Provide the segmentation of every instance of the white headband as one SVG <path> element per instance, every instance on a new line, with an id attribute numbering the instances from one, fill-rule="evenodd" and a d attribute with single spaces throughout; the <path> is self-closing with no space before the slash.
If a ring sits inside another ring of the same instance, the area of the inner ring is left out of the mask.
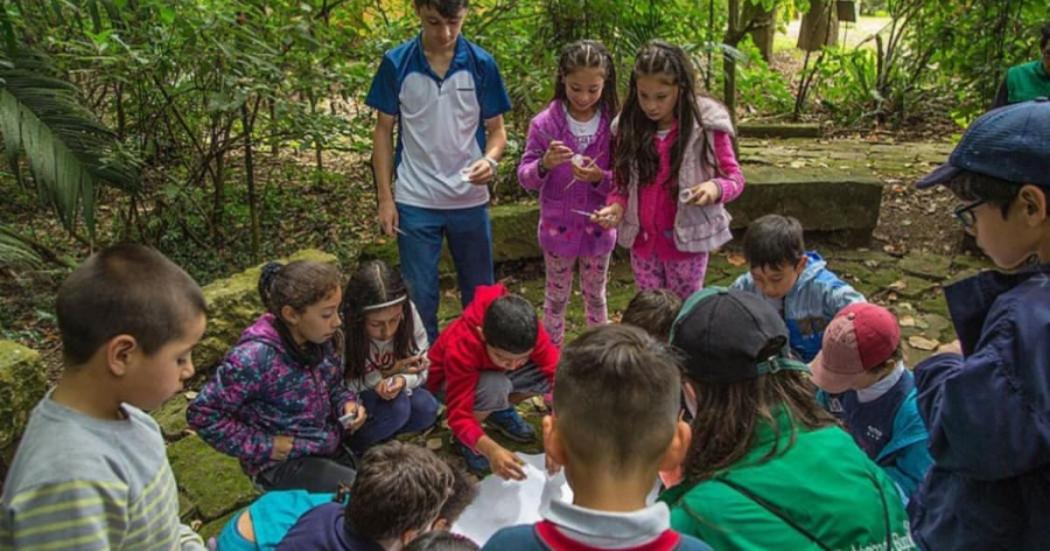
<path id="1" fill-rule="evenodd" d="M 407 294 L 396 299 L 387 302 L 366 306 L 361 310 L 365 312 L 384 308 L 398 304 L 406 300 Z"/>

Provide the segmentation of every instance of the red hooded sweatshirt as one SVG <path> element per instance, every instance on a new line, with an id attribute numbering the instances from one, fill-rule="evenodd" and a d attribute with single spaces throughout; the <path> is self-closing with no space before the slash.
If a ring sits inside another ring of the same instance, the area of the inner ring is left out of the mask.
<path id="1" fill-rule="evenodd" d="M 482 370 L 503 371 L 490 360 L 480 333 L 485 314 L 492 303 L 497 299 L 508 294 L 502 283 L 490 286 L 478 286 L 471 302 L 460 317 L 451 323 L 439 336 L 429 350 L 428 356 L 430 360 L 428 388 L 436 394 L 444 387 L 450 428 L 454 435 L 466 446 L 474 448 L 478 440 L 485 434 L 480 424 L 473 416 L 476 386 Z M 559 359 L 559 350 L 552 343 L 542 324 L 538 323 L 537 339 L 530 358 L 553 384 L 555 370 Z"/>

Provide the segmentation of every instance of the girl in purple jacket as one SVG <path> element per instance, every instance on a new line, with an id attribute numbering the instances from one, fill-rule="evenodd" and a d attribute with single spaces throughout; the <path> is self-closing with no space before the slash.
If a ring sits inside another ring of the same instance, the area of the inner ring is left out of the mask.
<path id="1" fill-rule="evenodd" d="M 578 262 L 588 327 L 607 323 L 606 288 L 609 258 L 616 242 L 616 229 L 607 230 L 590 221 L 590 214 L 604 206 L 608 194 L 613 187 L 610 124 L 619 109 L 614 64 L 609 51 L 598 41 L 582 40 L 565 46 L 560 57 L 553 101 L 530 122 L 525 152 L 518 168 L 518 180 L 525 189 L 540 192 L 540 217 L 538 239 L 545 256 L 546 276 L 546 291 L 543 322 L 556 346 L 562 345 L 566 307 L 571 294 L 575 267 Z"/>
<path id="2" fill-rule="evenodd" d="M 344 383 L 342 359 L 336 345 L 341 342 L 340 327 L 341 277 L 337 269 L 326 263 L 299 261 L 283 266 L 274 262 L 263 267 L 258 288 L 267 312 L 248 328 L 186 411 L 188 422 L 202 439 L 220 451 L 238 458 L 245 472 L 263 489 L 300 489 L 312 492 L 336 492 L 340 483 L 350 484 L 354 477 L 351 460 L 340 445 L 345 434 L 352 432 L 365 423 L 367 413 Z"/>

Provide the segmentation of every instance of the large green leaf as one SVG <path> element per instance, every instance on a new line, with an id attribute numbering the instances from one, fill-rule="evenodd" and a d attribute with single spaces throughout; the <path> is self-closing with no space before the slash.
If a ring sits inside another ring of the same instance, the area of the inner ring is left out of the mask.
<path id="1" fill-rule="evenodd" d="M 45 55 L 37 51 L 23 48 L 8 53 L 8 58 L 0 63 L 0 129 L 3 133 L 5 153 L 11 161 L 24 150 L 41 199 L 52 206 L 65 227 L 72 233 L 81 217 L 90 235 L 94 233 L 95 221 L 94 216 L 96 194 L 99 184 L 109 184 L 130 193 L 139 190 L 138 170 L 130 163 L 121 159 L 119 143 L 114 134 L 99 123 L 97 118 L 80 103 L 76 88 L 55 72 Z"/>
<path id="2" fill-rule="evenodd" d="M 44 262 L 40 255 L 31 244 L 23 240 L 19 235 L 0 224 L 0 266 L 17 266 L 33 268 L 40 267 Z"/>

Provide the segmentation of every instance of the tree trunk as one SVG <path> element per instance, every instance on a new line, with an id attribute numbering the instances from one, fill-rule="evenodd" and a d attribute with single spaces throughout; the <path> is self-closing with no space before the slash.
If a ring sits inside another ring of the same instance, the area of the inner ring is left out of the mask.
<path id="1" fill-rule="evenodd" d="M 736 63 L 734 59 L 727 53 L 723 55 L 724 78 L 724 101 L 732 121 L 735 126 Z M 724 41 L 727 45 L 735 47 L 739 41 L 740 15 L 740 0 L 728 0 L 729 11 L 726 37 Z"/>
<path id="2" fill-rule="evenodd" d="M 769 10 L 765 10 L 761 5 L 755 4 L 750 0 L 746 0 L 744 8 L 744 21 L 753 21 L 754 29 L 749 33 L 760 52 L 762 57 L 767 63 L 771 61 L 773 52 L 774 37 L 776 32 L 776 23 L 777 7 L 776 3 Z"/>
<path id="3" fill-rule="evenodd" d="M 797 46 L 803 51 L 818 51 L 824 47 L 837 44 L 838 38 L 838 22 L 835 16 L 835 0 L 810 0 L 810 9 L 803 17 L 801 24 Z"/>
<path id="4" fill-rule="evenodd" d="M 254 123 L 248 105 L 247 99 L 241 107 L 242 122 L 244 129 L 244 138 L 245 142 L 244 149 L 245 176 L 248 195 L 251 237 L 251 254 L 252 262 L 258 262 L 259 255 L 260 225 L 255 182 L 254 178 L 253 147 L 252 136 Z"/>

